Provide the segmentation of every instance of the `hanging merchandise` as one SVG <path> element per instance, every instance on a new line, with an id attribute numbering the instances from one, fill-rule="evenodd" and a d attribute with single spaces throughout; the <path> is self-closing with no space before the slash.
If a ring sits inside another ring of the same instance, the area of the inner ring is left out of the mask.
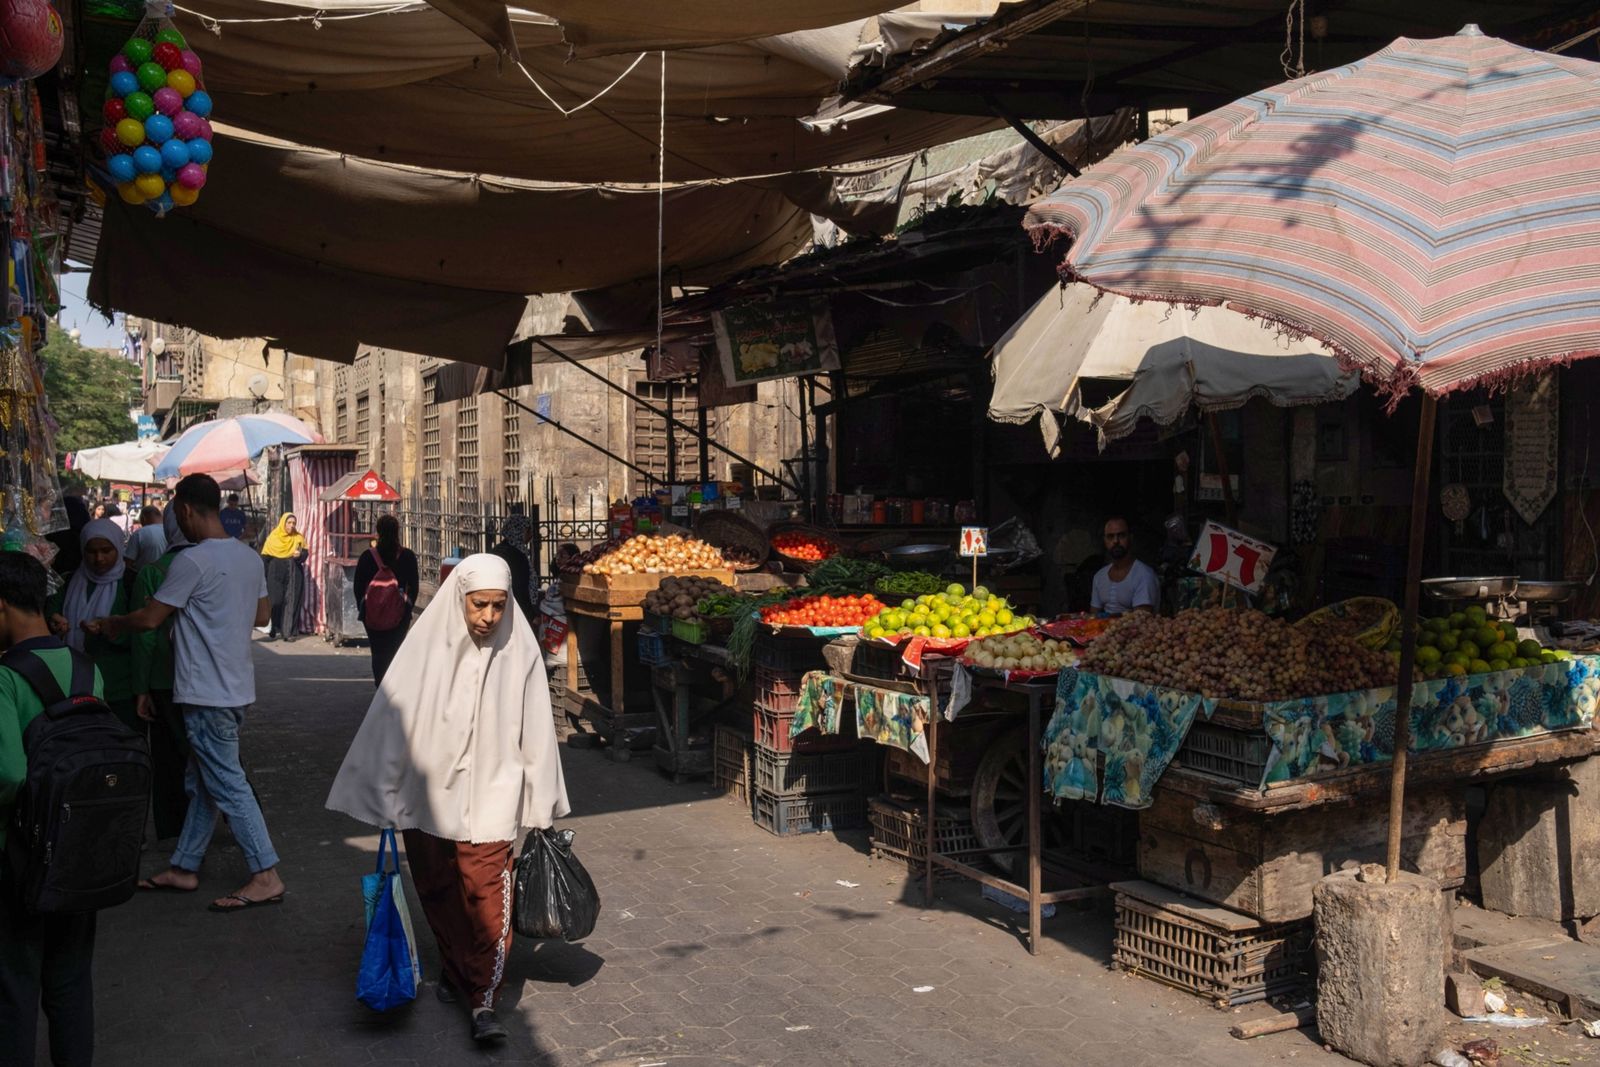
<path id="1" fill-rule="evenodd" d="M 59 13 L 45 0 L 0 0 L 0 87 L 39 77 L 54 67 L 62 55 L 64 40 L 63 25 Z"/>
<path id="2" fill-rule="evenodd" d="M 175 207 L 194 205 L 205 183 L 212 154 L 211 99 L 203 87 L 201 60 L 170 20 L 173 6 L 158 0 L 146 4 L 146 16 L 109 65 L 109 82 L 103 109 L 102 146 L 106 154 L 106 169 L 125 203 L 147 205 L 161 217 Z"/>

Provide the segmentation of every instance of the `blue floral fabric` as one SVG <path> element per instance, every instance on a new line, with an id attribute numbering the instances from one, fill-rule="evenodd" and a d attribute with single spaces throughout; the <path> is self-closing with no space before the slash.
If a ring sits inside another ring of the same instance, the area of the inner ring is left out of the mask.
<path id="1" fill-rule="evenodd" d="M 1043 738 L 1045 787 L 1055 796 L 1135 809 L 1149 807 L 1154 786 L 1183 742 L 1197 713 L 1211 717 L 1217 701 L 1191 693 L 1067 669 L 1058 676 L 1056 710 Z M 1099 772 L 1102 755 L 1104 759 L 1104 780 Z"/>

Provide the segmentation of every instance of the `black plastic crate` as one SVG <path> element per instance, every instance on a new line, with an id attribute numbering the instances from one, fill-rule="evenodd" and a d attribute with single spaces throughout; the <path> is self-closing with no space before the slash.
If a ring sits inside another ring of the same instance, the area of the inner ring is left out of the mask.
<path id="1" fill-rule="evenodd" d="M 826 638 L 782 636 L 763 631 L 758 633 L 752 653 L 752 662 L 757 667 L 800 675 L 811 670 L 826 670 L 827 666 L 822 650 L 827 642 Z"/>
<path id="2" fill-rule="evenodd" d="M 906 674 L 899 645 L 886 645 L 876 641 L 863 639 L 856 646 L 850 673 L 863 678 L 886 680 L 895 680 Z"/>
<path id="3" fill-rule="evenodd" d="M 816 754 L 781 753 L 765 748 L 754 749 L 754 787 L 771 795 L 782 797 L 864 791 L 872 781 L 875 764 L 881 761 L 881 751 L 875 746 L 862 745 L 849 750 Z"/>
<path id="4" fill-rule="evenodd" d="M 866 797 L 859 793 L 842 793 L 817 796 L 777 797 L 757 789 L 754 793 L 752 818 L 756 824 L 776 835 L 781 836 L 860 828 L 866 824 Z"/>
<path id="5" fill-rule="evenodd" d="M 1175 758 L 1182 767 L 1214 775 L 1254 788 L 1260 788 L 1269 765 L 1272 741 L 1269 735 L 1238 730 L 1206 723 L 1195 722 Z"/>
<path id="6" fill-rule="evenodd" d="M 650 667 L 666 667 L 671 661 L 666 651 L 664 637 L 650 628 L 641 628 L 637 635 L 638 656 L 641 663 Z"/>

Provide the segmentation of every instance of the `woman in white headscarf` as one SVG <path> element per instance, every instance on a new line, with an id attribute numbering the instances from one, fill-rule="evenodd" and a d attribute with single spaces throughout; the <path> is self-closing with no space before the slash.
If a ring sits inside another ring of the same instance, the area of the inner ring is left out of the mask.
<path id="1" fill-rule="evenodd" d="M 540 649 L 530 626 L 511 600 L 511 569 L 496 555 L 468 556 L 451 573 L 409 633 L 374 698 L 333 785 L 326 805 L 372 825 L 400 829 L 420 900 L 444 961 L 438 996 L 448 1003 L 464 998 L 472 1014 L 472 1036 L 482 1044 L 503 1041 L 507 1033 L 493 1013 L 511 937 L 512 862 L 516 842 L 531 829 L 546 828 L 569 811 Z"/>
<path id="2" fill-rule="evenodd" d="M 106 702 L 130 728 L 144 734 L 144 724 L 136 714 L 132 686 L 132 663 L 129 640 L 125 636 L 115 640 L 86 633 L 81 626 L 86 621 L 127 612 L 131 589 L 124 554 L 126 534 L 112 519 L 104 518 L 88 522 L 79 533 L 81 561 L 62 591 L 52 598 L 49 608 L 53 630 L 70 646 L 89 655 L 101 672 Z"/>

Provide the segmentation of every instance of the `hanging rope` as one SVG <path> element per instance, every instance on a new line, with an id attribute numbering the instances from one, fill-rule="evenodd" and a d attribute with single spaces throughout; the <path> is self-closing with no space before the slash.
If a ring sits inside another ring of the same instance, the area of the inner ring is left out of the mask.
<path id="1" fill-rule="evenodd" d="M 209 31 L 220 37 L 222 25 L 309 22 L 318 29 L 324 21 L 343 21 L 428 10 L 427 5 L 412 3 L 401 3 L 374 10 L 343 14 L 329 14 L 320 9 L 308 14 L 276 17 L 248 18 L 220 18 L 178 5 L 173 5 L 174 10 L 193 16 Z"/>
<path id="2" fill-rule="evenodd" d="M 1305 0 L 1290 0 L 1285 19 L 1285 46 L 1279 57 L 1285 76 L 1292 79 L 1304 76 L 1306 72 L 1305 63 L 1305 29 L 1306 23 Z"/>
<path id="3" fill-rule="evenodd" d="M 551 96 L 522 62 L 518 61 L 516 65 L 518 69 L 544 98 L 564 116 L 569 116 L 595 103 L 611 91 L 636 69 L 647 53 L 641 52 L 628 67 L 604 88 L 587 100 L 569 109 L 558 102 Z"/>

